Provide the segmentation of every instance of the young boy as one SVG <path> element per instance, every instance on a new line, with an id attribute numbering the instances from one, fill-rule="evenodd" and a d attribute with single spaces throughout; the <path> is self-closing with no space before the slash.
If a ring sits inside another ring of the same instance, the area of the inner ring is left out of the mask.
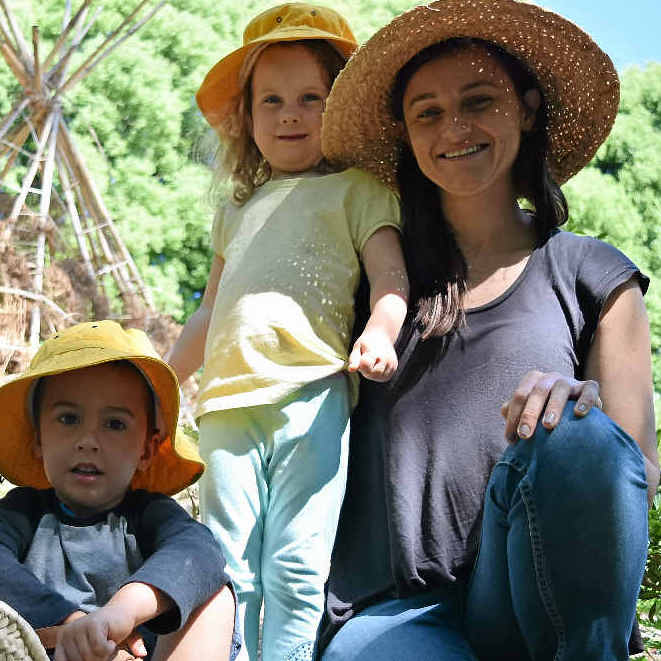
<path id="1" fill-rule="evenodd" d="M 46 649 L 55 649 L 55 661 L 126 659 L 136 657 L 154 659 L 234 659 L 240 646 L 235 628 L 234 599 L 224 567 L 224 558 L 212 535 L 166 495 L 176 493 L 196 480 L 205 468 L 194 447 L 183 434 L 175 434 L 178 415 L 178 383 L 171 369 L 159 358 L 143 331 L 124 330 L 112 320 L 79 324 L 56 334 L 44 343 L 23 375 L 0 385 L 0 473 L 16 486 L 0 503 L 0 602 L 7 602 L 0 609 L 0 658 L 27 658 L 46 658 L 41 650 L 12 656 L 11 646 L 30 643 L 30 623 Z"/>

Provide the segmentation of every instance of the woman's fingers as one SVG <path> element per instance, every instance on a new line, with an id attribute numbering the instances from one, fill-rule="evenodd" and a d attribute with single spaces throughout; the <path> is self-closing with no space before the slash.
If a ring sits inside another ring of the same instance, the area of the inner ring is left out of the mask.
<path id="1" fill-rule="evenodd" d="M 599 384 L 593 380 L 581 381 L 555 373 L 545 373 L 537 371 L 532 371 L 524 375 L 511 398 L 501 406 L 501 414 L 506 418 L 505 435 L 509 442 L 515 442 L 517 437 L 526 439 L 531 437 L 537 425 L 540 421 L 546 429 L 552 429 L 558 424 L 568 400 L 572 398 L 578 398 L 574 410 L 576 415 L 584 416 L 594 407 L 602 408 L 602 403 L 599 394 Z"/>
<path id="2" fill-rule="evenodd" d="M 599 394 L 599 386 L 597 382 L 592 380 L 590 380 L 583 382 L 579 382 L 582 386 L 578 395 L 578 399 L 574 408 L 574 411 L 577 416 L 585 416 L 593 407 L 602 408 L 603 404 Z"/>
<path id="3" fill-rule="evenodd" d="M 532 435 L 543 411 L 551 389 L 557 378 L 555 373 L 546 374 L 538 371 L 531 371 L 524 375 L 509 401 L 507 408 L 505 435 L 508 441 L 514 442 L 517 437 L 528 438 Z"/>

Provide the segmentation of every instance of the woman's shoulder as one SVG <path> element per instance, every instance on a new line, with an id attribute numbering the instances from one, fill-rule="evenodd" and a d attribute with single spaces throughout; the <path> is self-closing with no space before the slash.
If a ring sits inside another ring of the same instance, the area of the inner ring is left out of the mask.
<path id="1" fill-rule="evenodd" d="M 598 238 L 558 229 L 553 232 L 541 249 L 546 263 L 555 277 L 574 282 L 580 282 L 583 286 L 603 294 L 627 279 L 636 276 L 640 281 L 643 292 L 647 289 L 648 279 L 631 259 L 615 246 Z"/>

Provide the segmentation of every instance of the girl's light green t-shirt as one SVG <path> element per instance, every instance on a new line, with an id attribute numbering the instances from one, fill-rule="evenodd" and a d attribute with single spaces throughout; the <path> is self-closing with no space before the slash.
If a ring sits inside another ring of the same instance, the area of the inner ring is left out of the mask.
<path id="1" fill-rule="evenodd" d="M 270 181 L 258 188 L 248 202 L 240 207 L 229 203 L 217 214 L 212 231 L 213 249 L 225 262 L 207 334 L 203 372 L 195 417 L 225 409 L 276 403 L 305 384 L 343 370 L 346 364 L 354 319 L 354 297 L 360 277 L 359 256 L 368 238 L 382 226 L 400 227 L 399 203 L 397 197 L 370 174 L 355 168 L 321 176 L 304 176 Z M 357 384 L 354 380 L 354 404 L 357 397 Z"/>

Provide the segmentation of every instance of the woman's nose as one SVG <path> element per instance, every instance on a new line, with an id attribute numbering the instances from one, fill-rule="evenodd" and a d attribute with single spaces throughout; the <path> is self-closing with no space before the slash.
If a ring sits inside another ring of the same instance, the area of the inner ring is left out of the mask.
<path id="1" fill-rule="evenodd" d="M 468 121 L 460 115 L 456 114 L 447 117 L 443 128 L 445 133 L 448 138 L 455 142 L 459 142 L 466 139 L 472 130 Z"/>

